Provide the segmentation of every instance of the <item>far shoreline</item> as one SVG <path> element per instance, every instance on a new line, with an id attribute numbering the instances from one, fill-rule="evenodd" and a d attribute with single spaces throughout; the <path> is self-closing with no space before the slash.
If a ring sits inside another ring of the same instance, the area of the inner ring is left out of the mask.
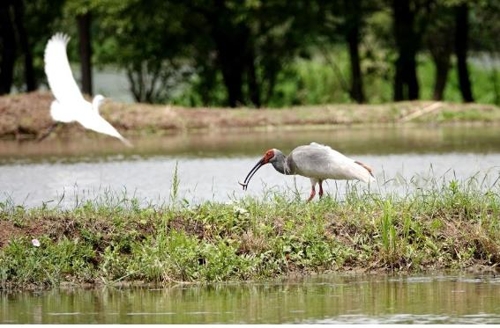
<path id="1" fill-rule="evenodd" d="M 500 107 L 494 105 L 470 103 L 465 104 L 457 103 L 438 102 L 429 100 L 380 104 L 330 104 L 292 107 L 293 108 L 265 108 L 261 109 L 245 108 L 189 108 L 167 105 L 156 105 L 136 103 L 131 104 L 112 102 L 105 104 L 101 111 L 102 115 L 125 136 L 169 135 L 183 133 L 220 133 L 246 131 L 326 130 L 336 127 L 381 127 L 399 125 L 450 125 L 465 126 L 500 125 Z M 47 129 L 52 123 L 49 110 L 53 97 L 51 93 L 45 91 L 4 96 L 0 98 L 0 140 L 26 140 L 35 139 Z M 81 133 L 85 130 L 75 123 L 71 123 L 71 133 Z M 58 138 L 57 134 L 51 136 L 51 138 Z"/>

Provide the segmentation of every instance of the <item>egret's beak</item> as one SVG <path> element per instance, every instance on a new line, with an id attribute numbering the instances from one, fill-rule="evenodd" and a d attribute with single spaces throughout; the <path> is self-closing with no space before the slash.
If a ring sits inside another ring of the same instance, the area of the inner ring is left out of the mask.
<path id="1" fill-rule="evenodd" d="M 239 182 L 238 182 L 243 188 L 243 190 L 246 190 L 248 185 L 248 184 L 255 173 L 264 165 L 268 163 L 265 158 L 264 156 L 262 159 L 257 162 L 257 163 L 251 170 L 246 177 L 243 183 Z"/>
<path id="2" fill-rule="evenodd" d="M 110 98 L 106 97 L 101 100 L 100 105 L 102 105 L 107 104 L 112 102 Z"/>

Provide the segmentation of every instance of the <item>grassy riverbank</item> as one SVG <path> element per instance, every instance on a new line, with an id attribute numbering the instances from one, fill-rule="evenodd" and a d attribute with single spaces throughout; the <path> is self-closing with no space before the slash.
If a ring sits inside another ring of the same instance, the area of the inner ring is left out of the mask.
<path id="1" fill-rule="evenodd" d="M 171 283 L 255 280 L 292 275 L 334 271 L 417 272 L 447 269 L 456 270 L 475 267 L 494 269 L 500 262 L 500 198 L 497 188 L 484 192 L 472 180 L 465 182 L 454 181 L 404 196 L 382 195 L 349 189 L 344 200 L 340 202 L 327 198 L 306 204 L 300 195 L 286 195 L 270 193 L 261 199 L 246 198 L 230 204 L 207 202 L 197 205 L 189 205 L 182 201 L 174 201 L 169 205 L 140 207 L 137 200 L 111 196 L 105 200 L 87 202 L 69 210 L 44 208 L 28 209 L 6 202 L 0 204 L 0 288 L 54 287 L 67 284 L 84 285 L 153 283 L 162 285 Z"/>

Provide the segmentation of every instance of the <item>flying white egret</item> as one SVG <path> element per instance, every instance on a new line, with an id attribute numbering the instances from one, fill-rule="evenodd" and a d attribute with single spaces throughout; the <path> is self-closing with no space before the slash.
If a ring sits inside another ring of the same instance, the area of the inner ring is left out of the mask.
<path id="1" fill-rule="evenodd" d="M 45 71 L 51 91 L 56 99 L 51 103 L 50 113 L 52 117 L 56 122 L 39 140 L 44 139 L 55 127 L 60 122 L 67 123 L 76 121 L 86 128 L 94 131 L 112 136 L 119 139 L 128 146 L 132 146 L 130 142 L 126 139 L 108 122 L 99 114 L 99 107 L 105 99 L 102 95 L 96 95 L 91 103 L 84 98 L 73 76 L 68 59 L 66 51 L 66 47 L 71 37 L 62 33 L 57 33 L 51 37 L 46 46 L 44 58 L 45 64 Z"/>
<path id="2" fill-rule="evenodd" d="M 304 145 L 296 147 L 287 157 L 278 149 L 269 149 L 262 158 L 252 169 L 245 178 L 244 183 L 240 183 L 246 191 L 249 182 L 258 169 L 264 165 L 271 163 L 277 172 L 287 175 L 299 175 L 310 178 L 312 187 L 310 196 L 307 201 L 311 201 L 316 194 L 315 185 L 319 183 L 319 197 L 321 198 L 323 194 L 322 182 L 327 179 L 346 180 L 351 180 L 356 179 L 368 183 L 375 181 L 371 167 L 347 157 L 341 153 L 327 146 L 313 142 L 309 145 Z"/>

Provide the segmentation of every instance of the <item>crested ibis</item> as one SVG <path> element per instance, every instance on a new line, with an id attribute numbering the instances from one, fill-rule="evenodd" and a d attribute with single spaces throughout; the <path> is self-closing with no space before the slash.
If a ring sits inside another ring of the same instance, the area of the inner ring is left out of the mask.
<path id="1" fill-rule="evenodd" d="M 246 190 L 251 179 L 258 169 L 264 165 L 271 163 L 277 172 L 287 175 L 299 175 L 310 178 L 311 184 L 311 192 L 307 202 L 311 201 L 316 195 L 315 185 L 319 183 L 319 197 L 321 198 L 323 194 L 323 181 L 327 179 L 344 180 L 352 180 L 356 179 L 367 183 L 374 182 L 375 179 L 371 168 L 362 162 L 354 160 L 331 148 L 331 147 L 312 142 L 311 144 L 296 147 L 287 157 L 279 149 L 269 149 L 251 170 L 246 177 L 243 183 L 239 182 L 243 186 L 243 190 Z"/>

